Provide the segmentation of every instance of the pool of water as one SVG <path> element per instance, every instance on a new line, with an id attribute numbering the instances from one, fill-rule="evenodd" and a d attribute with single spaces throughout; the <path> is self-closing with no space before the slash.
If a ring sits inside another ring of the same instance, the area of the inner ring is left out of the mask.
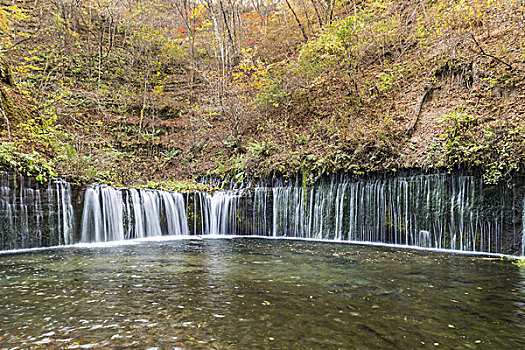
<path id="1" fill-rule="evenodd" d="M 313 242 L 236 238 L 227 239 L 184 240 L 145 242 L 107 247 L 74 247 L 0 256 L 0 348 L 70 348 L 213 349 L 409 349 L 415 348 L 470 349 L 525 349 L 525 269 L 499 259 L 379 247 Z"/>

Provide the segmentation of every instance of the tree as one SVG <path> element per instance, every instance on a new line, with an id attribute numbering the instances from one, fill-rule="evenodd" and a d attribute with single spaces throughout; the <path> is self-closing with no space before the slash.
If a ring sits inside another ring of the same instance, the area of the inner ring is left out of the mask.
<path id="1" fill-rule="evenodd" d="M 0 8 L 0 52 L 3 52 L 12 48 L 16 43 L 17 35 L 16 24 L 29 17 L 28 16 L 25 11 L 16 5 L 11 5 L 7 6 L 3 5 Z"/>

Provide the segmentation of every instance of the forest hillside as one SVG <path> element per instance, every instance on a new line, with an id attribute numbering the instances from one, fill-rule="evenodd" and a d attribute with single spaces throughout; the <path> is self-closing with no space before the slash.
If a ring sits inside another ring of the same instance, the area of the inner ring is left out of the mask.
<path id="1" fill-rule="evenodd" d="M 336 171 L 359 175 L 375 172 L 395 172 L 405 168 L 432 169 L 463 169 L 482 173 L 486 182 L 497 182 L 523 170 L 525 159 L 525 0 L 406 0 L 402 1 L 316 0 L 172 0 L 138 1 L 108 0 L 2 0 L 0 12 L 0 161 L 43 180 L 58 175 L 81 183 L 104 182 L 116 185 L 173 188 L 204 175 L 235 178 L 303 175 L 305 182 Z"/>

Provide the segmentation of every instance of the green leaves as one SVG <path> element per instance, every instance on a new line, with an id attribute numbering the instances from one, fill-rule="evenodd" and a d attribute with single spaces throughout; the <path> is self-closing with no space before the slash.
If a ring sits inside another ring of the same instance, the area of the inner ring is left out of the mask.
<path id="1" fill-rule="evenodd" d="M 525 130 L 522 126 L 503 120 L 482 123 L 480 117 L 470 114 L 462 109 L 457 110 L 442 117 L 445 132 L 442 136 L 444 148 L 444 154 L 439 165 L 444 165 L 450 168 L 460 167 L 466 165 L 479 168 L 483 171 L 483 176 L 486 183 L 496 183 L 512 173 L 523 169 L 525 156 L 525 145 L 523 141 L 525 137 Z"/>
<path id="2" fill-rule="evenodd" d="M 275 145 L 273 142 L 269 141 L 265 141 L 259 142 L 255 141 L 253 142 L 249 142 L 247 149 L 249 154 L 250 154 L 257 157 L 259 156 L 266 157 L 270 156 L 275 150 Z"/>
<path id="3" fill-rule="evenodd" d="M 309 74 L 314 77 L 323 72 L 332 69 L 335 65 L 340 63 L 350 66 L 358 65 L 360 60 L 367 55 L 379 49 L 383 49 L 395 42 L 399 20 L 399 14 L 389 11 L 391 1 L 374 1 L 365 3 L 354 14 L 333 23 L 329 26 L 314 40 L 310 41 L 302 46 L 299 55 L 299 64 L 305 74 Z"/>
<path id="4" fill-rule="evenodd" d="M 13 142 L 5 142 L 0 145 L 0 163 L 7 165 L 28 176 L 35 176 L 36 180 L 43 183 L 50 179 L 58 176 L 51 163 L 46 160 L 41 154 L 36 151 L 29 153 L 24 153 L 19 151 L 19 146 Z"/>

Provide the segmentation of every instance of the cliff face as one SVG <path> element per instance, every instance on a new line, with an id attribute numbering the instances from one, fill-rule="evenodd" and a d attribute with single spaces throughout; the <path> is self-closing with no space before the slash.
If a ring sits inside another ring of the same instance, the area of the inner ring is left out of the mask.
<path id="1" fill-rule="evenodd" d="M 20 14 L 11 21 L 10 48 L 3 53 L 12 63 L 13 74 L 1 70 L 2 118 L 4 153 L 14 149 L 38 160 L 33 172 L 57 173 L 86 182 L 101 181 L 127 185 L 145 185 L 149 181 L 164 183 L 169 179 L 187 179 L 206 174 L 235 177 L 304 174 L 306 181 L 333 172 L 362 173 L 410 168 L 469 168 L 483 173 L 486 181 L 495 182 L 523 170 L 525 157 L 525 45 L 523 17 L 525 2 L 520 0 L 494 1 L 381 1 L 334 2 L 333 11 L 323 12 L 321 3 L 292 2 L 284 9 L 272 3 L 233 6 L 221 1 L 205 6 L 197 2 L 155 2 L 139 4 L 74 2 L 65 0 L 58 2 L 21 1 L 10 13 Z"/>

